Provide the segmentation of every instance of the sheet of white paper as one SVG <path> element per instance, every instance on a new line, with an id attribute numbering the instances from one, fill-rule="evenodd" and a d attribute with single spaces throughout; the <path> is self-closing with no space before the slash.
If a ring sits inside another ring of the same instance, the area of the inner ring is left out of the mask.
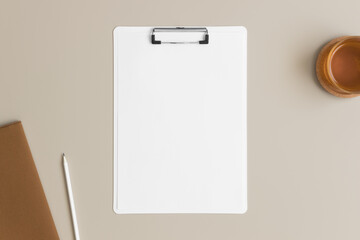
<path id="1" fill-rule="evenodd" d="M 150 41 L 151 27 L 117 27 L 114 31 L 114 211 L 119 214 L 124 213 L 244 213 L 247 208 L 247 167 L 246 86 L 247 34 L 245 27 L 208 27 L 210 41 L 207 45 L 191 44 L 175 44 L 153 45 Z M 181 37 L 182 33 L 175 36 Z"/>

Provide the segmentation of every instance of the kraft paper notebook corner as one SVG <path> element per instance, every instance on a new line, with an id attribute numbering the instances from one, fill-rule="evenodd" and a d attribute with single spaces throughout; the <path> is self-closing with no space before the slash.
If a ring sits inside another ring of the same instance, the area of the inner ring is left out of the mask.
<path id="1" fill-rule="evenodd" d="M 24 131 L 21 121 L 17 121 L 0 127 L 0 192 L 0 239 L 23 239 L 50 240 L 59 238 L 45 195 Z"/>

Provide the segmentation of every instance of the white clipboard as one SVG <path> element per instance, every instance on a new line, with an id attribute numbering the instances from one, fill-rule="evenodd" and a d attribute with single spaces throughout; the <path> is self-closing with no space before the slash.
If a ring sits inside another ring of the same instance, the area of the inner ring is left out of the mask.
<path id="1" fill-rule="evenodd" d="M 247 209 L 247 60 L 247 30 L 243 27 L 156 28 L 152 27 L 117 27 L 114 31 L 114 198 L 113 207 L 115 212 L 119 214 L 152 213 L 244 213 Z"/>

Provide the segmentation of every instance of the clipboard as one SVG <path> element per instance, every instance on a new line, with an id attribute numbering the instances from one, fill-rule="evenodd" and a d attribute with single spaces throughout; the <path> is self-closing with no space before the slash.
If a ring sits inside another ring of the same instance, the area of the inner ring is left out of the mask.
<path id="1" fill-rule="evenodd" d="M 243 27 L 117 27 L 114 31 L 114 189 L 113 210 L 118 214 L 161 213 L 244 213 L 247 209 L 247 53 L 247 30 Z"/>

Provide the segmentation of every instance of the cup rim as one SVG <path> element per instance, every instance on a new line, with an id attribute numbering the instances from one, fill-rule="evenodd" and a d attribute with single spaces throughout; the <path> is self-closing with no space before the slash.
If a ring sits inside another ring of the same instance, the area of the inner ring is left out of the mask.
<path id="1" fill-rule="evenodd" d="M 333 75 L 331 67 L 331 65 L 333 57 L 338 50 L 342 47 L 342 45 L 350 40 L 357 40 L 359 43 L 360 45 L 360 36 L 345 36 L 345 37 L 336 43 L 331 48 L 327 57 L 326 63 L 327 69 L 327 73 L 329 76 L 329 78 L 328 78 L 335 87 L 340 90 L 348 94 L 358 94 L 360 93 L 360 89 L 358 89 L 354 91 L 348 89 L 340 84 Z"/>

